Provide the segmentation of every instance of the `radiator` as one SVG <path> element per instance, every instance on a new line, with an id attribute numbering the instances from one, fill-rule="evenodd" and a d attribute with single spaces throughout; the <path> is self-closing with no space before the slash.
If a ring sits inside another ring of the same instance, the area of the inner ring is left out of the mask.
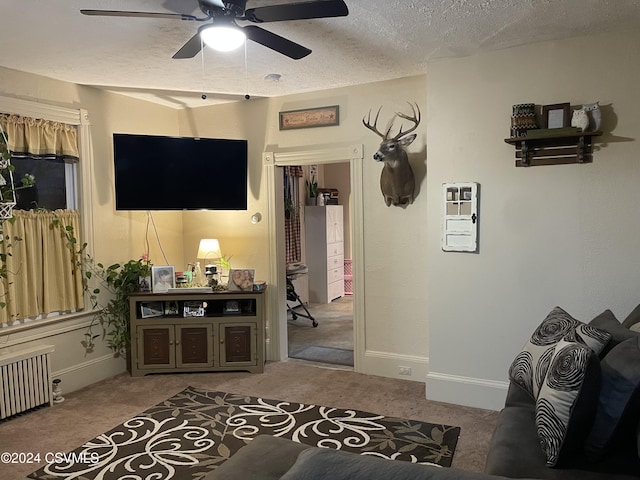
<path id="1" fill-rule="evenodd" d="M 4 353 L 0 353 L 0 419 L 4 419 L 42 405 L 46 404 L 53 405 L 53 400 L 50 361 L 49 354 L 54 351 L 54 346 L 38 346 L 31 348 Z"/>

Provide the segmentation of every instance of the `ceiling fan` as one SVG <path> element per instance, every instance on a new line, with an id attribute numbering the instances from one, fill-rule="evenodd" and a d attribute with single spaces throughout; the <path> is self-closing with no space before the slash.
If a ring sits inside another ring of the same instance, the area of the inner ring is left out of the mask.
<path id="1" fill-rule="evenodd" d="M 203 42 L 222 51 L 228 51 L 241 45 L 246 38 L 296 60 L 303 58 L 311 53 L 310 49 L 255 25 L 239 27 L 235 21 L 245 21 L 256 23 L 348 16 L 348 8 L 343 0 L 315 0 L 286 4 L 273 5 L 246 9 L 247 0 L 197 0 L 200 9 L 206 16 L 200 17 L 186 14 L 84 9 L 80 10 L 81 14 L 97 16 L 137 17 L 181 20 L 185 21 L 208 22 L 198 28 L 198 32 L 190 39 L 173 55 L 174 59 L 192 58 L 200 52 Z M 236 36 L 236 44 L 223 46 L 212 38 L 223 33 L 225 39 Z"/>

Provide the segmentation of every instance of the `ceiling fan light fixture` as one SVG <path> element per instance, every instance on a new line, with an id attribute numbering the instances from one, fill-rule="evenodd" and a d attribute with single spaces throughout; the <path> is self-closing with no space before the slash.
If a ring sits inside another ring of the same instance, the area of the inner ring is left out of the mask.
<path id="1" fill-rule="evenodd" d="M 235 26 L 221 25 L 223 26 L 213 25 L 200 29 L 200 37 L 205 44 L 215 50 L 222 52 L 228 52 L 236 49 L 243 45 L 246 39 L 245 33 L 239 28 Z"/>

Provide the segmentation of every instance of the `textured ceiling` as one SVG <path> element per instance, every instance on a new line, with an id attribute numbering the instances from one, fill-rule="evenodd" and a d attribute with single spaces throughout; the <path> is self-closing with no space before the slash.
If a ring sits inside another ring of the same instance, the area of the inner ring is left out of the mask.
<path id="1" fill-rule="evenodd" d="M 282 95 L 398 78 L 425 73 L 428 62 L 436 58 L 466 56 L 482 50 L 498 49 L 547 40 L 635 28 L 640 25 L 640 0 L 346 0 L 350 12 L 348 17 L 269 23 L 262 27 L 312 49 L 313 53 L 302 60 L 292 60 L 250 41 L 245 49 L 220 54 L 209 49 L 191 59 L 174 60 L 170 57 L 195 33 L 200 23 L 166 19 L 81 16 L 79 9 L 99 9 L 200 14 L 196 0 L 0 0 L 0 45 L 0 65 L 65 81 L 94 86 L 176 107 L 197 106 L 241 99 L 247 92 L 254 97 Z M 294 2 L 287 0 L 247 0 L 247 8 Z M 281 74 L 280 81 L 266 80 L 266 75 Z M 207 93 L 207 100 L 201 100 L 202 93 Z"/>

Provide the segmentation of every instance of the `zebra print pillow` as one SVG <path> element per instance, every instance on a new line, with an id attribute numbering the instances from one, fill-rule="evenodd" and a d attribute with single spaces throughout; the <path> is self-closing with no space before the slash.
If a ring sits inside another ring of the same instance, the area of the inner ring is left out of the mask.
<path id="1" fill-rule="evenodd" d="M 589 347 L 579 342 L 563 339 L 555 347 L 545 379 L 536 401 L 535 412 L 536 429 L 543 450 L 545 454 L 547 466 L 557 466 L 561 456 L 581 449 L 595 414 L 600 386 L 600 364 L 596 353 Z"/>
<path id="2" fill-rule="evenodd" d="M 519 385 L 536 400 L 539 391 L 548 369 L 555 345 L 569 332 L 580 323 L 560 307 L 555 307 L 535 330 L 530 339 L 525 345 L 521 353 L 517 355 L 509 369 L 509 378 Z"/>
<path id="3" fill-rule="evenodd" d="M 519 385 L 536 400 L 548 370 L 557 343 L 569 334 L 571 340 L 581 342 L 587 345 L 598 355 L 610 339 L 611 335 L 603 330 L 585 324 L 577 320 L 560 307 L 556 306 L 547 316 L 533 333 L 531 338 L 516 357 L 509 369 L 509 378 Z"/>

